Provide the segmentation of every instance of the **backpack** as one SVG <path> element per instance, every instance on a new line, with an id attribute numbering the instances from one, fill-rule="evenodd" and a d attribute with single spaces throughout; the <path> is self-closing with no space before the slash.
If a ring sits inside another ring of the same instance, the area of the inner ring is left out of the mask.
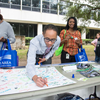
<path id="1" fill-rule="evenodd" d="M 63 94 L 59 94 L 62 96 L 58 96 L 60 97 L 56 100 L 85 100 L 83 98 L 77 95 L 76 95 L 69 93 L 65 93 Z"/>

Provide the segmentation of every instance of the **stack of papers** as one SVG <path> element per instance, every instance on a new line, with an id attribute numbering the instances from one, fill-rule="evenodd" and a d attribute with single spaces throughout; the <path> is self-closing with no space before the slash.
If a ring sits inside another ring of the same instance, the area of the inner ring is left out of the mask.
<path id="1" fill-rule="evenodd" d="M 64 66 L 63 69 L 65 71 L 70 71 L 77 70 L 77 66 L 75 65 L 71 65 L 73 66 Z"/>

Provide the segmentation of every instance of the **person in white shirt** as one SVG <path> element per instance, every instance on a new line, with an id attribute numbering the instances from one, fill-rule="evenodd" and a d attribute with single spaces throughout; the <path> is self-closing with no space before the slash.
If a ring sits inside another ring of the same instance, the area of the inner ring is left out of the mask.
<path id="1" fill-rule="evenodd" d="M 51 59 L 55 51 L 56 50 L 57 50 L 59 46 L 61 41 L 59 36 L 57 36 L 58 31 L 56 26 L 55 26 L 51 24 L 47 25 L 44 27 L 43 34 L 38 35 L 31 40 L 30 43 L 28 54 L 26 69 L 27 71 L 28 77 L 33 80 L 36 84 L 37 86 L 42 87 L 47 83 L 47 81 L 41 77 L 38 77 L 36 73 L 35 66 L 35 64 L 39 61 L 43 64 L 50 64 L 52 63 Z"/>

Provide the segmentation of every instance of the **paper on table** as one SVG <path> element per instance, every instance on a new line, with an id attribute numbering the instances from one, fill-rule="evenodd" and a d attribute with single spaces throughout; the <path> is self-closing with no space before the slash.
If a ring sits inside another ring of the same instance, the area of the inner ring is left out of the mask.
<path id="1" fill-rule="evenodd" d="M 35 65 L 36 68 L 40 67 L 40 65 Z"/>
<path id="2" fill-rule="evenodd" d="M 67 66 L 63 67 L 64 72 L 65 71 L 68 71 L 77 70 L 77 66 L 75 65 L 71 66 Z"/>
<path id="3" fill-rule="evenodd" d="M 96 63 L 91 61 L 89 61 L 91 62 L 87 61 L 82 61 L 84 62 L 77 62 L 80 63 Z"/>
<path id="4" fill-rule="evenodd" d="M 92 65 L 96 68 L 99 68 L 100 70 L 100 65 Z"/>
<path id="5" fill-rule="evenodd" d="M 94 68 L 93 69 L 100 72 L 100 65 L 93 65 Z"/>
<path id="6" fill-rule="evenodd" d="M 76 83 L 76 82 L 64 76 L 54 67 L 52 67 L 48 68 L 48 72 L 46 74 L 47 69 L 46 71 L 46 68 L 42 68 L 38 67 L 40 68 L 36 68 L 37 75 L 41 77 L 42 76 L 48 79 L 48 88 L 45 84 L 45 86 L 41 88 L 41 87 L 36 86 L 36 84 L 26 76 L 27 72 L 26 74 L 26 69 L 24 68 L 20 69 L 22 68 L 18 69 L 0 69 L 0 95 L 3 95 L 17 93 L 26 92 L 38 90 L 52 88 L 60 86 L 68 85 Z"/>

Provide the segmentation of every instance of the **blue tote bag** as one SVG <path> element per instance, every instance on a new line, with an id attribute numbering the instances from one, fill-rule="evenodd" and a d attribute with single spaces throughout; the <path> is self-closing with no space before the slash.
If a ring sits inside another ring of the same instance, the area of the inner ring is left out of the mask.
<path id="1" fill-rule="evenodd" d="M 15 50 L 11 50 L 11 46 L 9 40 L 7 38 L 8 50 L 3 49 L 4 47 L 4 42 L 2 45 L 0 52 L 0 65 L 1 69 L 3 67 L 14 67 L 18 65 L 17 58 L 17 51 Z"/>
<path id="2" fill-rule="evenodd" d="M 88 61 L 87 54 L 86 56 L 85 48 L 84 50 L 81 44 L 81 50 L 80 52 L 78 48 L 78 54 L 75 55 L 75 58 L 76 62 Z"/>

